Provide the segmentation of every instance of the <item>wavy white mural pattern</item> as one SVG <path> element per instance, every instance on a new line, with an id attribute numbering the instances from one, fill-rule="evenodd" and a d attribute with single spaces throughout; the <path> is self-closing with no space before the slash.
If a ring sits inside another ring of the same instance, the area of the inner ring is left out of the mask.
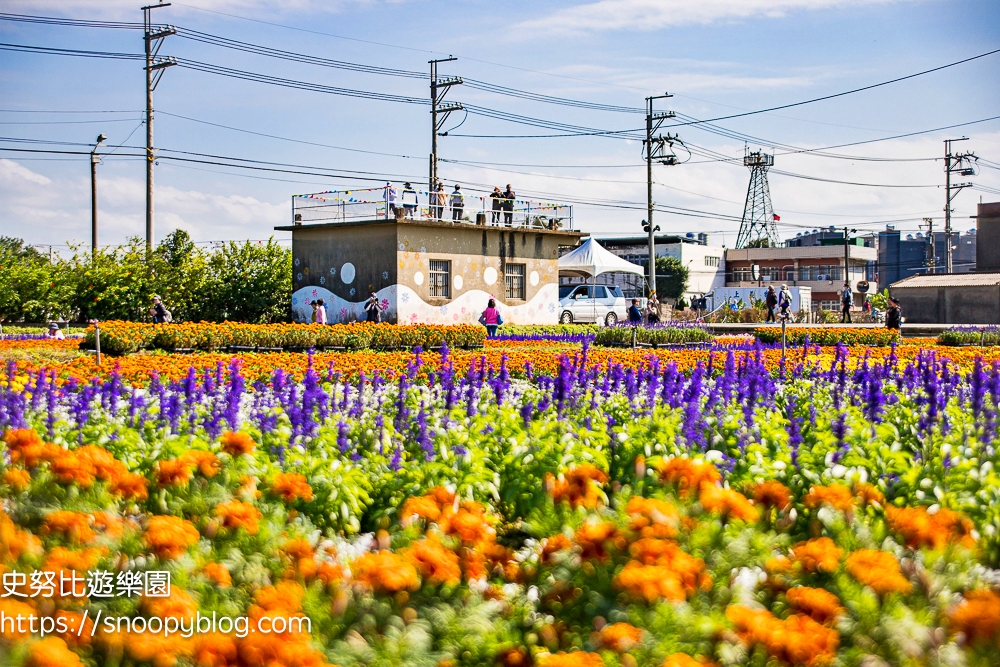
<path id="1" fill-rule="evenodd" d="M 492 294 L 480 290 L 472 290 L 462 293 L 447 304 L 439 306 L 428 304 L 412 289 L 404 285 L 392 285 L 376 292 L 383 307 L 383 319 L 394 319 L 400 323 L 423 323 L 446 324 L 476 323 Z M 365 321 L 364 301 L 353 302 L 342 299 L 323 287 L 311 286 L 296 291 L 292 298 L 292 308 L 298 321 L 311 321 L 312 309 L 308 302 L 318 299 L 325 300 L 329 322 Z M 558 284 L 547 283 L 541 286 L 531 301 L 515 306 L 500 304 L 498 307 L 506 324 L 555 324 L 558 319 Z"/>

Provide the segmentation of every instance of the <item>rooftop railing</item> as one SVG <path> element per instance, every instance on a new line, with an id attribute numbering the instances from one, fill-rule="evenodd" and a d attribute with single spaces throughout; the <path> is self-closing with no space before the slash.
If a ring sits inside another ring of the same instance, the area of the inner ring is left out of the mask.
<path id="1" fill-rule="evenodd" d="M 523 199 L 498 198 L 443 192 L 431 193 L 410 189 L 383 187 L 357 190 L 330 191 L 292 196 L 292 225 L 325 224 L 385 220 L 417 220 L 450 222 L 460 224 L 521 228 L 573 230 L 573 213 L 571 205 Z"/>

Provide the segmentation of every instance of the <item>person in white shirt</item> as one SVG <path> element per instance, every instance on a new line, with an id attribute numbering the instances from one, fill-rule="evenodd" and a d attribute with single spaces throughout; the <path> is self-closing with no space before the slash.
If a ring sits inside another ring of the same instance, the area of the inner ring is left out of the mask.
<path id="1" fill-rule="evenodd" d="M 327 313 L 323 299 L 319 299 L 317 302 L 317 306 L 315 319 L 316 323 L 323 324 L 327 324 L 328 322 Z"/>

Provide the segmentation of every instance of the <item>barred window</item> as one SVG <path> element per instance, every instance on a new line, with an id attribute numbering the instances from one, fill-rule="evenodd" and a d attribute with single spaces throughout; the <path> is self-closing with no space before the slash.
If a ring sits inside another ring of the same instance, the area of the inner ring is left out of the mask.
<path id="1" fill-rule="evenodd" d="M 429 270 L 429 295 L 432 297 L 437 297 L 450 298 L 450 261 L 431 260 Z"/>
<path id="2" fill-rule="evenodd" d="M 506 300 L 525 300 L 525 264 L 517 264 L 507 263 L 505 269 Z"/>

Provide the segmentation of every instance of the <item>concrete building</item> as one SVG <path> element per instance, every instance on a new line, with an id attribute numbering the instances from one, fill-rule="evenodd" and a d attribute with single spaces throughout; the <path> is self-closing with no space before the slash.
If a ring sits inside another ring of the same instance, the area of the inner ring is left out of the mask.
<path id="1" fill-rule="evenodd" d="M 861 305 L 863 297 L 857 286 L 864 281 L 868 283 L 868 294 L 877 291 L 876 271 L 877 253 L 875 248 L 864 245 L 864 239 L 859 237 L 848 246 L 849 271 L 845 277 L 845 249 L 841 233 L 840 245 L 806 245 L 789 247 L 729 249 L 725 250 L 726 287 L 751 288 L 769 284 L 810 287 L 812 310 L 840 310 L 840 293 L 845 282 L 850 282 L 856 305 Z"/>
<path id="2" fill-rule="evenodd" d="M 1000 324 L 1000 273 L 942 274 L 914 276 L 890 285 L 890 293 L 900 301 L 903 315 L 907 323 L 974 324 Z"/>
<path id="3" fill-rule="evenodd" d="M 708 235 L 689 233 L 685 236 L 669 235 L 659 235 L 655 237 L 655 253 L 657 257 L 674 257 L 688 268 L 689 276 L 684 298 L 689 301 L 693 296 L 701 296 L 725 285 L 725 249 L 708 245 Z M 626 260 L 644 267 L 648 267 L 648 237 L 644 236 L 597 238 L 603 247 Z M 620 286 L 627 297 L 642 297 L 646 295 L 646 286 L 644 277 L 622 274 L 607 274 L 598 278 L 597 283 Z M 575 279 L 563 279 L 563 284 L 573 284 Z"/>
<path id="4" fill-rule="evenodd" d="M 335 223 L 299 224 L 274 228 L 292 233 L 293 275 L 292 309 L 298 321 L 310 320 L 312 300 L 324 299 L 330 322 L 365 320 L 364 305 L 372 292 L 376 293 L 383 308 L 383 320 L 398 323 L 431 323 L 444 324 L 475 323 L 490 297 L 496 298 L 505 322 L 523 324 L 555 324 L 558 320 L 558 260 L 561 246 L 577 246 L 582 233 L 534 225 L 531 221 L 509 227 L 437 220 L 375 217 L 361 220 L 345 216 Z"/>
<path id="5" fill-rule="evenodd" d="M 933 247 L 935 273 L 945 272 L 947 244 L 946 235 L 941 231 L 933 232 L 930 239 L 922 233 L 902 235 L 899 231 L 890 226 L 885 231 L 878 232 L 878 278 L 884 284 L 892 284 L 910 276 L 929 273 L 929 247 Z M 953 273 L 966 273 L 976 270 L 977 234 L 974 228 L 963 234 L 954 232 L 952 236 L 953 252 Z"/>
<path id="6" fill-rule="evenodd" d="M 976 245 L 976 271 L 1000 271 L 1000 202 L 980 203 L 977 208 L 977 232 L 982 242 Z"/>

